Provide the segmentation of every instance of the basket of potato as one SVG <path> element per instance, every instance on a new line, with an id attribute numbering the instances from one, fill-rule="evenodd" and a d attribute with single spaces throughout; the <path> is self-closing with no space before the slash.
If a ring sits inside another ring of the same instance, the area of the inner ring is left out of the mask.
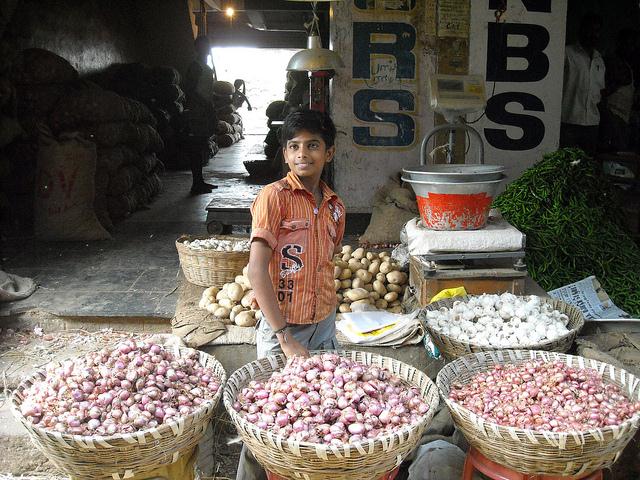
<path id="1" fill-rule="evenodd" d="M 362 308 L 374 308 L 395 313 L 402 313 L 401 302 L 408 283 L 408 275 L 402 271 L 387 252 L 375 252 L 367 251 L 362 247 L 354 249 L 348 245 L 344 245 L 340 254 L 334 255 L 334 282 L 338 300 L 338 312 L 343 313 L 349 312 Z"/>
<path id="2" fill-rule="evenodd" d="M 247 275 L 247 267 L 245 266 L 243 270 L 243 274 L 236 276 L 234 282 L 226 283 L 220 288 L 214 286 L 206 288 L 203 292 L 201 299 L 199 303 L 199 308 L 206 310 L 225 323 L 229 325 L 233 324 L 244 327 L 254 327 L 262 314 L 260 310 L 256 308 L 255 297 Z"/>

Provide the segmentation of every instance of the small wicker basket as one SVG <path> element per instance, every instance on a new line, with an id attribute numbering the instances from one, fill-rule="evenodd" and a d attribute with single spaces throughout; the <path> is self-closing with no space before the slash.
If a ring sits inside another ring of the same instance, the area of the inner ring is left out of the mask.
<path id="1" fill-rule="evenodd" d="M 448 398 L 452 383 L 467 383 L 475 374 L 489 370 L 495 364 L 520 364 L 531 360 L 558 361 L 577 368 L 593 368 L 601 374 L 605 382 L 617 385 L 627 397 L 635 401 L 640 401 L 640 380 L 625 371 L 604 363 L 580 357 L 555 352 L 515 350 L 504 350 L 470 354 L 446 365 L 438 374 L 436 381 L 440 394 L 450 411 L 456 427 L 460 429 L 470 444 L 490 460 L 523 473 L 535 475 L 573 476 L 581 478 L 597 470 L 609 467 L 616 461 L 629 441 L 633 438 L 640 421 L 640 414 L 635 415 L 618 426 L 610 426 L 578 433 L 558 432 L 542 432 L 502 426 L 487 422 L 479 416 Z"/>
<path id="2" fill-rule="evenodd" d="M 541 350 L 563 352 L 569 351 L 577 335 L 584 325 L 585 321 L 582 312 L 576 307 L 559 300 L 548 298 L 541 298 L 542 302 L 551 304 L 552 308 L 565 314 L 570 318 L 567 327 L 570 331 L 557 339 L 524 346 L 517 346 L 518 349 L 527 350 Z M 475 344 L 461 341 L 441 333 L 424 322 L 426 328 L 433 342 L 447 360 L 452 360 L 468 354 L 478 352 L 499 350 L 498 348 L 487 346 L 482 346 Z M 454 301 L 466 300 L 467 297 L 455 297 L 434 302 L 425 307 L 426 310 L 437 310 L 443 307 L 452 308 Z"/>
<path id="3" fill-rule="evenodd" d="M 157 427 L 129 434 L 118 434 L 110 436 L 88 436 L 65 434 L 43 429 L 32 423 L 21 414 L 20 407 L 24 399 L 24 391 L 36 381 L 45 378 L 45 370 L 41 370 L 22 382 L 13 393 L 11 399 L 11 407 L 14 417 L 23 424 L 36 447 L 59 469 L 74 478 L 88 478 L 102 480 L 124 479 L 150 472 L 160 467 L 172 464 L 198 444 L 203 436 L 221 396 L 226 379 L 226 374 L 222 366 L 214 357 L 203 352 L 199 352 L 199 363 L 212 369 L 220 381 L 220 388 L 212 400 L 204 403 L 193 413 Z M 194 350 L 182 347 L 164 347 L 177 356 L 193 352 Z"/>
<path id="4" fill-rule="evenodd" d="M 191 283 L 201 286 L 208 287 L 212 286 L 221 287 L 226 283 L 233 282 L 236 276 L 241 274 L 249 259 L 249 252 L 223 252 L 212 250 L 194 250 L 187 247 L 182 243 L 186 240 L 191 241 L 198 239 L 216 238 L 216 239 L 237 241 L 246 239 L 245 237 L 229 236 L 197 236 L 183 235 L 176 240 L 176 245 L 182 269 L 186 279 Z"/>
<path id="5" fill-rule="evenodd" d="M 245 444 L 263 466 L 271 473 L 286 479 L 325 480 L 371 480 L 380 478 L 397 467 L 416 446 L 437 408 L 439 401 L 436 386 L 423 372 L 394 359 L 366 352 L 354 351 L 337 351 L 339 355 L 367 365 L 374 365 L 386 368 L 419 390 L 429 409 L 418 424 L 409 426 L 395 433 L 378 438 L 341 446 L 334 446 L 289 440 L 266 430 L 260 429 L 240 416 L 232 407 L 240 391 L 252 380 L 267 380 L 273 372 L 282 368 L 287 361 L 283 354 L 267 357 L 245 365 L 232 374 L 225 388 L 223 402 Z"/>

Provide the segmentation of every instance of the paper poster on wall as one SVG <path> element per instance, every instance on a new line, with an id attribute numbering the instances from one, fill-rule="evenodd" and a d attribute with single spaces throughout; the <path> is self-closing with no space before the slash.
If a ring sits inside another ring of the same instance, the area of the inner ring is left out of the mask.
<path id="1" fill-rule="evenodd" d="M 464 38 L 468 37 L 469 31 L 469 5 L 467 1 L 453 0 L 438 0 L 437 13 L 438 13 L 437 22 L 437 33 L 439 37 L 459 37 Z"/>

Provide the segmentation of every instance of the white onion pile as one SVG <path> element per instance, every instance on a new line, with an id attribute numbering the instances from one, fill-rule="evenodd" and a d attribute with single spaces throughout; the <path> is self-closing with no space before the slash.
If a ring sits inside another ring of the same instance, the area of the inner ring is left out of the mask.
<path id="1" fill-rule="evenodd" d="M 496 365 L 489 372 L 476 374 L 467 385 L 453 384 L 449 398 L 492 423 L 526 429 L 557 432 L 574 431 L 579 432 L 618 424 L 640 412 L 640 402 L 632 402 L 623 395 L 618 387 L 612 384 L 605 384 L 596 370 L 570 367 L 561 362 L 532 361 L 519 365 Z"/>
<path id="2" fill-rule="evenodd" d="M 501 295 L 484 294 L 465 301 L 456 301 L 451 308 L 444 307 L 426 313 L 428 326 L 443 334 L 462 342 L 469 343 L 485 347 L 506 348 L 532 345 L 542 342 L 555 340 L 569 333 L 567 326 L 569 321 L 568 316 L 553 308 L 550 304 L 542 302 L 538 296 L 518 297 L 507 292 Z"/>
<path id="3" fill-rule="evenodd" d="M 249 240 L 234 240 L 210 238 L 208 239 L 196 239 L 192 241 L 187 240 L 183 241 L 183 245 L 193 250 L 212 250 L 224 252 L 248 252 L 250 249 L 250 244 Z"/>
<path id="4" fill-rule="evenodd" d="M 289 360 L 282 371 L 274 372 L 266 384 L 254 380 L 240 392 L 233 408 L 246 420 L 261 429 L 265 429 L 293 440 L 324 444 L 339 445 L 356 442 L 381 436 L 418 422 L 428 409 L 417 388 L 408 386 L 398 377 L 387 370 L 376 366 L 368 366 L 328 353 L 306 358 L 295 357 Z"/>
<path id="5" fill-rule="evenodd" d="M 21 413 L 33 423 L 43 428 L 76 435 L 112 435 L 118 433 L 129 433 L 154 427 L 191 413 L 208 400 L 214 397 L 220 386 L 219 381 L 211 369 L 200 365 L 196 351 L 185 357 L 177 357 L 159 345 L 130 339 L 119 344 L 113 349 L 103 349 L 73 360 L 66 361 L 61 365 L 48 364 L 45 379 L 37 381 L 24 392 L 25 397 L 21 406 Z"/>

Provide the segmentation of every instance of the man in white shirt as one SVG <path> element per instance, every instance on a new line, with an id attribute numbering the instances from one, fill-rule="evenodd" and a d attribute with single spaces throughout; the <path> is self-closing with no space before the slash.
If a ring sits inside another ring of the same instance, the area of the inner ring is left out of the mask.
<path id="1" fill-rule="evenodd" d="M 602 20 L 598 15 L 591 13 L 584 16 L 580 25 L 578 43 L 565 47 L 565 59 L 560 142 L 560 147 L 578 147 L 583 149 L 587 154 L 592 155 L 596 154 L 600 116 L 598 107 L 605 84 L 605 64 L 601 55 L 595 48 L 598 43 L 602 26 Z"/>

